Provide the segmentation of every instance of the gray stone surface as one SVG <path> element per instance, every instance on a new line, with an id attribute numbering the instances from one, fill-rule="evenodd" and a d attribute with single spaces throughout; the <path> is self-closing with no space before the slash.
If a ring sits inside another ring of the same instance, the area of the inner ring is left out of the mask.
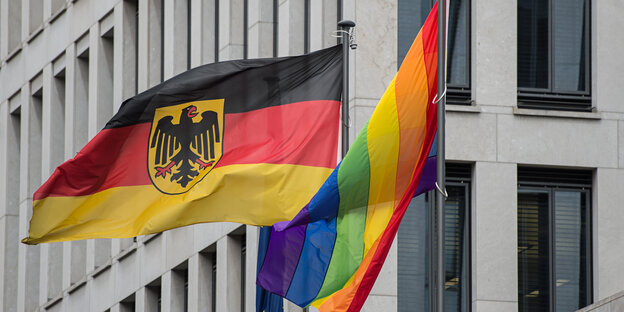
<path id="1" fill-rule="evenodd" d="M 473 311 L 486 312 L 491 312 L 512 311 L 517 311 L 517 302 L 495 301 L 477 300 L 473 300 L 472 307 Z"/>
<path id="2" fill-rule="evenodd" d="M 498 161 L 531 164 L 556 165 L 587 167 L 617 167 L 618 163 L 617 144 L 617 122 L 612 120 L 579 120 L 563 118 L 544 119 L 539 117 L 506 115 L 500 114 L 498 118 L 497 134 L 498 154 Z M 575 135 L 570 135 L 573 130 Z"/>
<path id="3" fill-rule="evenodd" d="M 624 121 L 618 121 L 618 146 L 619 164 L 619 168 L 624 168 Z"/>
<path id="4" fill-rule="evenodd" d="M 481 1 L 472 1 L 472 14 L 471 21 L 473 39 L 471 43 L 472 70 L 473 100 L 480 105 L 489 105 L 516 106 L 517 70 L 517 62 L 515 57 L 517 53 L 517 1 L 499 1 L 495 2 Z"/>
<path id="5" fill-rule="evenodd" d="M 517 197 L 516 182 L 517 168 L 515 164 L 487 162 L 476 162 L 475 166 L 471 221 L 472 219 L 472 291 L 473 301 L 483 302 L 485 312 L 496 302 L 504 301 L 507 306 L 513 303 L 517 305 L 518 288 L 517 275 Z M 476 311 L 482 311 L 479 307 Z"/>
<path id="6" fill-rule="evenodd" d="M 614 12 L 620 12 L 624 11 L 624 2 L 617 0 L 609 0 L 605 1 L 597 1 L 592 4 L 592 9 L 595 15 L 601 17 L 592 20 L 592 37 L 593 41 L 592 50 L 592 62 L 593 84 L 594 98 L 596 102 L 598 110 L 603 111 L 624 112 L 624 108 L 621 104 L 621 100 L 623 92 L 621 87 L 624 83 L 624 78 L 621 74 L 624 70 L 624 60 L 618 56 L 624 52 L 624 41 L 621 40 L 621 33 L 612 29 L 621 29 L 624 25 L 624 20 L 618 17 Z"/>
<path id="7" fill-rule="evenodd" d="M 611 296 L 623 290 L 621 281 L 624 276 L 624 272 L 620 269 L 624 264 L 624 259 L 622 256 L 622 250 L 624 250 L 624 242 L 620 239 L 624 234 L 624 230 L 621 225 L 622 219 L 622 213 L 621 209 L 624 195 L 621 191 L 624 184 L 624 171 L 617 169 L 610 169 L 600 168 L 596 171 L 595 182 L 597 191 L 594 196 L 594 227 L 595 231 L 594 244 L 594 273 L 596 281 L 594 287 L 594 297 L 600 299 Z"/>
<path id="8" fill-rule="evenodd" d="M 497 155 L 497 114 L 475 113 L 449 112 L 447 115 L 447 130 L 446 135 L 447 159 L 452 160 L 491 161 L 496 161 Z"/>

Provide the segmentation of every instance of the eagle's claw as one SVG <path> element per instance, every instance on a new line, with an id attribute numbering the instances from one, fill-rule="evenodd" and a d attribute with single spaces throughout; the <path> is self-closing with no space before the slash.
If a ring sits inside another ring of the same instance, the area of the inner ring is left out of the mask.
<path id="1" fill-rule="evenodd" d="M 157 177 L 161 176 L 164 178 L 165 178 L 167 173 L 171 173 L 171 169 L 175 164 L 175 162 L 173 161 L 170 163 L 165 167 L 155 167 L 156 171 L 155 177 Z"/>
<path id="2" fill-rule="evenodd" d="M 198 163 L 200 167 L 199 169 L 202 170 L 210 166 L 214 163 L 214 161 L 210 161 L 206 163 L 204 162 L 199 158 L 197 158 L 196 161 L 196 163 Z"/>

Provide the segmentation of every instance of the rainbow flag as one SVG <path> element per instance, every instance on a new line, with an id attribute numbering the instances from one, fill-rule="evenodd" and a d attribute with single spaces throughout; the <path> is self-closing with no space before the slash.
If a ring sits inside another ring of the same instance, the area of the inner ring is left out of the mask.
<path id="1" fill-rule="evenodd" d="M 290 221 L 274 224 L 257 279 L 258 285 L 301 306 L 313 305 L 322 311 L 359 311 L 366 299 L 384 262 L 405 211 L 413 196 L 433 188 L 435 180 L 434 138 L 436 133 L 437 104 L 432 103 L 437 90 L 437 3 L 414 42 L 397 74 L 381 99 L 368 123 L 361 132 L 345 157 L 306 206 Z"/>

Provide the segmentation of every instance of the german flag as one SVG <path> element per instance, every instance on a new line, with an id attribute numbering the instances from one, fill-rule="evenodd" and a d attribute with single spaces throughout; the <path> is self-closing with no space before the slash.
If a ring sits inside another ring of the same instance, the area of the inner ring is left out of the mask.
<path id="1" fill-rule="evenodd" d="M 341 45 L 305 55 L 293 57 L 230 61 L 206 65 L 187 71 L 124 102 L 119 111 L 95 137 L 73 158 L 61 165 L 33 195 L 33 212 L 28 237 L 21 241 L 28 244 L 98 238 L 121 238 L 149 234 L 196 223 L 226 221 L 257 225 L 268 225 L 293 218 L 299 209 L 308 202 L 336 166 L 340 100 L 342 89 L 342 60 Z"/>

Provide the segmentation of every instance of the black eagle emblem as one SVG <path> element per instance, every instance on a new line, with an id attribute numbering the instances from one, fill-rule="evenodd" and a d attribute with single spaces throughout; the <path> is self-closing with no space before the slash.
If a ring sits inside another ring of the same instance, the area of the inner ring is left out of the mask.
<path id="1" fill-rule="evenodd" d="M 212 166 L 215 160 L 215 142 L 220 143 L 220 132 L 217 113 L 209 110 L 201 114 L 202 119 L 198 122 L 193 122 L 193 118 L 198 115 L 196 106 L 190 105 L 182 110 L 178 124 L 172 124 L 173 116 L 165 116 L 159 120 L 156 127 L 150 143 L 150 148 L 155 148 L 155 178 L 161 177 L 166 178 L 167 174 L 171 174 L 170 181 L 177 183 L 184 187 L 205 168 Z"/>

